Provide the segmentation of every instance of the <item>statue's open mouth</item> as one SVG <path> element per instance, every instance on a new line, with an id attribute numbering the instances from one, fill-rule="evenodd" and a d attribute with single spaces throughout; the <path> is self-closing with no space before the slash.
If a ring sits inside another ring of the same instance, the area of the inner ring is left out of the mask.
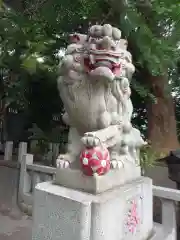
<path id="1" fill-rule="evenodd" d="M 120 59 L 121 59 L 121 55 L 122 54 L 111 51 L 103 50 L 99 50 L 95 49 L 97 50 L 90 50 L 88 55 L 84 57 L 84 64 L 88 73 L 95 69 L 101 67 L 105 67 L 111 70 L 111 72 L 115 75 L 116 75 L 121 72 L 122 66 Z"/>

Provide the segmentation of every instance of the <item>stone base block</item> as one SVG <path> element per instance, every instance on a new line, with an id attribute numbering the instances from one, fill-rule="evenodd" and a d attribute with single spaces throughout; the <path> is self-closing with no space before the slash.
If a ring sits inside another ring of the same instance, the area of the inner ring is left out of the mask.
<path id="1" fill-rule="evenodd" d="M 143 240 L 147 239 L 151 236 L 153 227 L 152 214 L 152 181 L 148 178 L 141 177 L 132 183 L 95 195 L 55 185 L 53 183 L 49 182 L 38 184 L 35 191 L 33 215 L 33 240 L 105 240 Z"/>
<path id="2" fill-rule="evenodd" d="M 140 177 L 141 175 L 141 170 L 139 166 L 134 166 L 134 164 L 130 164 L 129 163 L 128 168 L 123 168 L 116 170 L 112 170 L 108 173 L 106 175 L 89 177 L 84 175 L 81 170 L 73 169 L 57 169 L 56 171 L 55 184 L 74 189 L 78 189 L 83 191 L 88 192 L 95 194 L 103 192 L 121 185 L 123 185 L 136 179 Z"/>

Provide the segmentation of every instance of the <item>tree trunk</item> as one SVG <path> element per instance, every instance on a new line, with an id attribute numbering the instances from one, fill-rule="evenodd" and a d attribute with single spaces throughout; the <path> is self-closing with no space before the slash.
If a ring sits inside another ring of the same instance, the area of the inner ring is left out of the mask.
<path id="1" fill-rule="evenodd" d="M 177 134 L 176 123 L 175 112 L 175 108 L 172 96 L 168 90 L 168 80 L 166 76 L 150 76 L 148 80 L 152 90 L 152 92 L 156 98 L 156 102 L 149 102 L 147 107 L 148 117 L 148 138 L 150 141 L 152 145 L 153 149 L 160 153 L 167 153 L 171 150 L 173 150 L 179 148 L 179 144 Z"/>

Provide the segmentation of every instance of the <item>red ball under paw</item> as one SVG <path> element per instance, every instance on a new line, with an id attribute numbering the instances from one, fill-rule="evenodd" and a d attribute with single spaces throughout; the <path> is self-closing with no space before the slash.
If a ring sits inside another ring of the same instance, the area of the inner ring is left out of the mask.
<path id="1" fill-rule="evenodd" d="M 80 156 L 80 160 L 82 168 L 83 171 L 85 175 L 89 176 L 93 176 L 95 173 L 99 175 L 103 175 L 109 171 L 110 169 L 110 155 L 108 149 L 102 146 L 96 146 L 98 147 L 84 149 L 81 154 Z"/>

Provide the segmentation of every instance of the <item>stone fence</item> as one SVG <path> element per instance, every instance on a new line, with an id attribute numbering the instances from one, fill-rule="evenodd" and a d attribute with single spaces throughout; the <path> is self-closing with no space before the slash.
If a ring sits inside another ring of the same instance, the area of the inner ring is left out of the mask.
<path id="1" fill-rule="evenodd" d="M 13 142 L 9 141 L 5 143 L 4 158 L 1 165 L 8 166 L 14 166 L 14 165 L 20 168 L 19 181 L 19 185 L 17 190 L 18 192 L 18 204 L 22 211 L 30 215 L 32 214 L 33 196 L 34 190 L 37 183 L 53 180 L 53 176 L 57 168 L 46 166 L 40 163 L 36 164 L 34 161 L 34 157 L 33 154 L 28 154 L 27 151 L 27 143 L 25 142 L 20 142 L 19 145 L 17 157 L 17 161 L 14 161 L 13 156 Z M 51 142 L 50 144 L 50 148 L 56 150 L 56 155 L 57 153 L 57 145 L 56 143 L 54 148 L 53 147 Z"/>
<path id="2" fill-rule="evenodd" d="M 8 141 L 5 143 L 4 156 L 4 160 L 7 161 L 12 161 L 13 157 L 13 145 L 14 145 L 12 141 Z M 21 142 L 19 143 L 18 154 L 18 163 L 21 163 L 22 157 L 23 155 L 27 153 L 27 143 L 25 142 Z"/>
<path id="3" fill-rule="evenodd" d="M 157 186 L 153 186 L 153 196 L 156 197 L 161 200 L 161 208 L 162 216 L 161 225 L 160 223 L 156 223 L 155 225 L 157 229 L 156 235 L 154 239 L 159 239 L 174 240 L 179 239 L 179 229 L 178 232 L 178 236 L 177 233 L 177 221 L 179 217 L 177 213 L 179 213 L 178 210 L 178 204 L 176 204 L 180 202 L 180 191 L 178 190 L 167 188 Z M 164 237 L 164 238 L 161 237 L 165 236 Z"/>
<path id="4" fill-rule="evenodd" d="M 33 214 L 32 213 L 33 197 L 35 187 L 38 183 L 53 180 L 53 177 L 56 170 L 56 168 L 33 163 L 33 155 L 31 154 L 25 154 L 22 158 L 20 172 L 19 188 L 18 193 L 18 203 L 21 210 L 29 215 Z"/>
<path id="5" fill-rule="evenodd" d="M 57 143 L 53 143 L 49 142 L 47 146 L 47 150 L 48 150 L 44 156 L 46 155 L 46 158 L 49 158 L 47 162 L 47 164 L 54 164 L 54 162 L 58 155 L 60 150 L 61 150 L 61 144 Z M 8 141 L 5 143 L 4 154 L 4 160 L 8 161 L 12 161 L 14 157 L 13 154 L 13 149 L 14 145 L 13 141 Z M 19 162 L 20 163 L 22 159 L 22 156 L 27 153 L 28 146 L 27 142 L 20 142 L 18 147 L 18 151 L 17 155 L 18 157 L 17 162 Z M 39 141 L 33 140 L 32 139 L 30 146 L 31 144 L 30 149 L 31 149 L 30 151 L 35 147 L 36 149 L 37 143 Z M 41 153 L 37 154 L 40 155 L 40 154 Z"/>
<path id="6" fill-rule="evenodd" d="M 33 198 L 34 190 L 37 183 L 48 181 L 54 180 L 53 179 L 56 169 L 56 168 L 47 166 L 40 164 L 35 164 L 33 155 L 27 153 L 27 143 L 23 142 L 19 144 L 18 155 L 18 160 L 20 171 L 19 183 L 18 194 L 18 204 L 22 211 L 30 215 L 32 214 Z M 176 223 L 177 203 L 180 202 L 180 191 L 171 188 L 167 188 L 161 185 L 161 186 L 153 186 L 153 193 L 154 197 L 159 199 L 163 203 L 157 207 L 162 209 L 161 210 L 160 224 L 155 224 L 156 228 L 156 235 L 154 239 L 158 239 L 158 233 L 160 238 L 164 232 L 166 234 L 164 235 L 169 237 L 165 239 L 169 239 L 176 240 Z M 12 158 L 13 142 L 7 142 L 6 145 L 4 157 L 4 161 L 9 162 Z M 157 185 L 156 176 L 153 175 L 153 182 Z M 168 176 L 165 176 L 165 182 L 168 178 Z M 157 174 L 157 179 L 160 174 Z"/>

